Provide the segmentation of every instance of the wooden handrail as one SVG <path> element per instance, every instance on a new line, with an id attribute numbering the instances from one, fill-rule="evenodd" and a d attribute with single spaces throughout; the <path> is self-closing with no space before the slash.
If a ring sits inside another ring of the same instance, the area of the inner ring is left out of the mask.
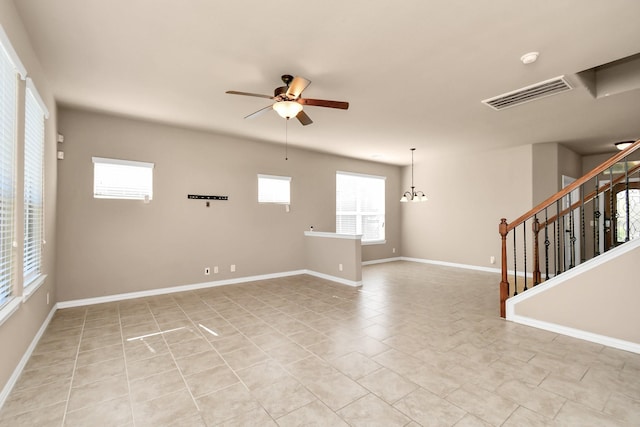
<path id="1" fill-rule="evenodd" d="M 612 180 L 609 184 L 599 188 L 575 203 L 569 208 L 563 210 L 550 219 L 545 218 L 545 222 L 541 224 L 536 215 L 583 185 L 601 173 L 607 170 L 640 148 L 640 140 L 637 140 L 628 148 L 618 153 L 566 187 L 539 204 L 510 223 L 503 217 L 498 227 L 501 238 L 501 262 L 500 303 L 500 315 L 504 318 L 506 314 L 506 302 L 510 294 L 510 286 L 507 276 L 507 249 L 506 240 L 508 233 L 529 219 L 534 218 L 532 233 L 534 237 L 534 267 L 533 276 L 534 286 L 541 282 L 541 275 L 538 257 L 539 249 L 538 232 L 557 219 L 562 215 L 581 205 L 586 200 L 591 201 L 601 188 L 619 183 L 631 173 L 635 173 L 640 167 L 639 165 L 627 170 L 625 175 Z M 525 291 L 526 289 L 526 264 L 525 266 Z M 514 277 L 518 272 L 514 267 Z M 545 247 L 549 244 L 545 239 Z M 557 247 L 560 245 L 558 236 Z M 525 265 L 526 263 L 526 251 L 525 253 Z M 570 264 L 569 268 L 574 267 Z"/>
<path id="2" fill-rule="evenodd" d="M 622 160 L 630 154 L 640 148 L 640 140 L 636 140 L 631 146 L 615 155 L 566 187 L 539 204 L 507 225 L 506 233 L 507 233 L 515 228 L 523 222 L 567 195 L 599 174 L 603 172 Z"/>
<path id="3" fill-rule="evenodd" d="M 569 207 L 564 209 L 560 213 L 553 216 L 546 221 L 540 224 L 543 227 L 553 223 L 555 221 L 560 217 L 579 207 L 582 202 L 586 203 L 590 201 L 595 198 L 596 194 L 602 194 L 601 189 L 605 189 L 611 185 L 615 185 L 621 182 L 625 179 L 625 176 L 620 176 L 612 181 L 611 183 L 607 183 L 598 188 L 598 191 L 593 191 L 585 196 L 583 201 L 578 201 L 573 204 Z M 640 164 L 639 164 L 627 170 L 627 174 L 630 175 L 634 173 L 640 169 Z"/>

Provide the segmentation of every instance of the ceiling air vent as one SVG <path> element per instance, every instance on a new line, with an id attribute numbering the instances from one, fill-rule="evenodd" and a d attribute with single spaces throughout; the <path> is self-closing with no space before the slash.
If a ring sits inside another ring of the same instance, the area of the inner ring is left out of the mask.
<path id="1" fill-rule="evenodd" d="M 488 99 L 482 101 L 483 103 L 496 110 L 501 110 L 535 100 L 573 89 L 563 75 L 555 78 L 538 83 Z"/>

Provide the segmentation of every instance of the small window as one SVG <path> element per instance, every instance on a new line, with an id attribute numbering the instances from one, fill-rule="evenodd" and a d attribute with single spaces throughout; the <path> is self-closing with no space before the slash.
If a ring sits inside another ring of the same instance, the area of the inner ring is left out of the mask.
<path id="1" fill-rule="evenodd" d="M 290 204 L 290 185 L 291 177 L 264 175 L 258 175 L 258 203 L 265 203 Z"/>
<path id="2" fill-rule="evenodd" d="M 94 198 L 147 200 L 152 200 L 153 196 L 153 172 L 154 164 L 152 163 L 124 160 L 93 157 L 94 169 Z"/>

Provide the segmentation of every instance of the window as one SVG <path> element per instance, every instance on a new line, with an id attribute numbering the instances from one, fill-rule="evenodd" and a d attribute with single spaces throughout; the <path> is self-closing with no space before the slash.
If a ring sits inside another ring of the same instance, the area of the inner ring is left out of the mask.
<path id="1" fill-rule="evenodd" d="M 14 240 L 15 220 L 14 216 L 15 200 L 15 150 L 16 144 L 18 72 L 25 76 L 24 69 L 20 70 L 21 66 L 4 32 L 0 26 L 0 307 L 8 303 L 13 294 L 14 274 Z"/>
<path id="2" fill-rule="evenodd" d="M 47 110 L 38 93 L 33 86 L 31 79 L 27 79 L 27 88 L 25 100 L 25 120 L 24 187 L 24 252 L 23 263 L 24 285 L 30 284 L 41 272 L 42 245 L 44 238 L 43 226 L 44 212 L 43 196 L 44 160 L 44 121 L 48 114 Z"/>
<path id="3" fill-rule="evenodd" d="M 267 203 L 290 204 L 290 185 L 291 177 L 264 175 L 258 175 L 258 203 Z"/>
<path id="4" fill-rule="evenodd" d="M 344 172 L 337 172 L 336 177 L 336 233 L 362 235 L 362 242 L 370 243 L 383 242 L 385 238 L 385 177 L 355 174 Z"/>
<path id="5" fill-rule="evenodd" d="M 124 160 L 93 157 L 94 169 L 94 198 L 121 199 L 147 200 L 152 200 L 153 196 L 153 172 L 154 164 L 152 163 Z"/>

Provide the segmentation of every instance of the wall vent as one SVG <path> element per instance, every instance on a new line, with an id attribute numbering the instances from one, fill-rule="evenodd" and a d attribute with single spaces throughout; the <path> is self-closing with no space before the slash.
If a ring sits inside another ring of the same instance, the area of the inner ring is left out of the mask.
<path id="1" fill-rule="evenodd" d="M 491 98 L 483 100 L 482 103 L 496 110 L 500 110 L 504 109 L 556 94 L 573 89 L 563 75 L 555 78 L 551 79 Z"/>

